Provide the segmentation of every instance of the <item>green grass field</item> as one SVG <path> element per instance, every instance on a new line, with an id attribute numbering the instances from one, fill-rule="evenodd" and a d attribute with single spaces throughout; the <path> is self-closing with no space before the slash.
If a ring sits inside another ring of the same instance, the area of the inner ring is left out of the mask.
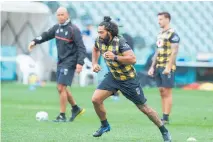
<path id="1" fill-rule="evenodd" d="M 73 122 L 65 123 L 55 123 L 51 121 L 55 118 L 59 111 L 58 96 L 55 85 L 48 85 L 42 88 L 39 88 L 35 91 L 29 91 L 27 86 L 16 84 L 8 84 L 4 83 L 1 85 L 2 101 L 2 124 L 1 122 L 2 130 L 2 142 L 162 142 L 161 134 L 157 128 L 149 121 L 147 117 L 140 112 L 136 108 L 132 103 L 121 96 L 120 101 L 115 102 L 110 97 L 105 103 L 108 114 L 108 119 L 112 128 L 110 132 L 99 138 L 93 138 L 91 134 L 99 128 L 100 124 L 92 105 L 91 101 L 91 97 L 95 88 L 94 85 L 86 88 L 74 87 L 71 90 L 78 104 L 86 109 L 86 113 L 78 118 Z M 171 133 L 172 134 L 173 142 L 186 142 L 186 139 L 191 136 L 195 137 L 200 142 L 213 142 L 213 92 L 197 91 L 186 91 L 179 89 L 175 89 L 173 93 L 174 99 L 174 105 L 171 120 L 171 124 L 167 126 Z M 161 110 L 160 97 L 157 89 L 144 89 L 144 92 L 148 100 L 148 104 L 154 108 L 161 116 Z M 49 115 L 49 122 L 37 122 L 34 115 L 39 111 L 46 111 Z M 67 117 L 70 117 L 70 107 L 68 104 Z"/>

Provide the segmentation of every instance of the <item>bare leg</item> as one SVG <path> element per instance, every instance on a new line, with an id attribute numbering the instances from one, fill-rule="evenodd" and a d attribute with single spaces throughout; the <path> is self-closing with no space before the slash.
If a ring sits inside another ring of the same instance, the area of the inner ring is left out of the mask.
<path id="1" fill-rule="evenodd" d="M 66 86 L 62 85 L 63 84 L 58 84 L 57 88 L 58 88 L 59 95 L 60 99 L 60 113 L 65 113 L 66 111 L 67 96 L 66 90 Z"/>
<path id="2" fill-rule="evenodd" d="M 159 88 L 162 101 L 162 109 L 163 113 L 169 115 L 171 111 L 172 107 L 172 88 Z"/>
<path id="3" fill-rule="evenodd" d="M 66 88 L 67 98 L 67 99 L 71 106 L 77 105 L 76 104 L 76 103 L 71 93 L 71 91 L 70 93 L 68 88 Z"/>
<path id="4" fill-rule="evenodd" d="M 158 115 L 152 108 L 145 104 L 143 105 L 137 105 L 137 106 L 141 112 L 142 112 L 147 115 L 150 120 L 157 126 L 158 126 L 159 129 L 165 142 L 171 142 L 171 136 L 168 131 L 165 127 L 162 122 L 158 116 Z"/>
<path id="5" fill-rule="evenodd" d="M 96 113 L 101 121 L 106 120 L 106 111 L 104 107 L 103 101 L 110 96 L 111 96 L 112 92 L 111 91 L 101 90 L 95 90 L 94 95 L 93 93 L 92 101 L 94 108 L 96 112 Z"/>
<path id="6" fill-rule="evenodd" d="M 163 126 L 163 124 L 156 111 L 155 111 L 150 107 L 146 104 L 142 105 L 137 105 L 137 106 L 141 112 L 143 112 L 146 116 L 147 114 L 147 116 L 155 125 L 159 127 Z"/>
<path id="7" fill-rule="evenodd" d="M 95 90 L 95 91 L 92 98 L 92 102 L 94 106 L 94 108 L 101 122 L 101 126 L 93 135 L 94 137 L 98 137 L 102 135 L 104 133 L 110 131 L 110 126 L 107 120 L 106 115 L 106 111 L 104 107 L 103 101 L 107 98 L 112 95 L 112 92 L 111 91 L 103 90 Z"/>
<path id="8" fill-rule="evenodd" d="M 161 97 L 162 111 L 164 114 L 165 110 L 165 98 L 163 97 L 164 95 L 164 88 L 159 88 L 160 95 Z"/>

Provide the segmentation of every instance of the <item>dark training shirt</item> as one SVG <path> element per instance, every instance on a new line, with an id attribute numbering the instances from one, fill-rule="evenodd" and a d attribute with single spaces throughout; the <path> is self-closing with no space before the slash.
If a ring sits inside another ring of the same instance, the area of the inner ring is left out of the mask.
<path id="1" fill-rule="evenodd" d="M 75 68 L 76 64 L 80 64 L 82 65 L 84 64 L 84 60 L 86 53 L 85 45 L 84 45 L 80 31 L 77 27 L 70 22 L 66 22 L 68 23 L 62 25 L 58 24 L 55 25 L 47 31 L 42 33 L 41 36 L 38 37 L 33 40 L 36 44 L 39 44 L 54 38 L 56 39 L 56 42 L 58 54 L 58 66 L 63 67 L 71 67 Z"/>

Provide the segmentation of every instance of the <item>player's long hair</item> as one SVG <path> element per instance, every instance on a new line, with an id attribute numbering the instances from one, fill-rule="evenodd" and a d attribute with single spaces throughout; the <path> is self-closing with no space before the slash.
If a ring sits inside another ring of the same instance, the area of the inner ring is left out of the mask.
<path id="1" fill-rule="evenodd" d="M 118 31 L 119 33 L 118 26 L 116 23 L 112 22 L 110 17 L 109 16 L 105 16 L 104 19 L 105 20 L 98 25 L 101 26 L 105 26 L 105 29 L 110 32 L 113 37 L 116 36 L 118 36 Z"/>

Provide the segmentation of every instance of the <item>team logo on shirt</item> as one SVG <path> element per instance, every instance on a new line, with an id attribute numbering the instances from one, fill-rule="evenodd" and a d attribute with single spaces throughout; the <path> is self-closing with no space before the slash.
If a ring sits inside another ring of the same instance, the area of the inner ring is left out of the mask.
<path id="1" fill-rule="evenodd" d="M 60 29 L 60 32 L 63 32 L 63 29 Z"/>
<path id="2" fill-rule="evenodd" d="M 175 42 L 178 42 L 179 40 L 179 38 L 176 34 L 171 40 Z"/>
<path id="3" fill-rule="evenodd" d="M 158 47 L 162 47 L 164 45 L 164 41 L 162 39 L 158 39 L 156 43 L 156 44 Z"/>
<path id="4" fill-rule="evenodd" d="M 68 35 L 68 31 L 66 31 L 65 34 L 65 36 Z"/>
<path id="5" fill-rule="evenodd" d="M 138 86 L 136 89 L 137 94 L 140 95 L 140 88 Z"/>
<path id="6" fill-rule="evenodd" d="M 38 40 L 41 40 L 43 38 L 40 36 L 35 38 Z"/>
<path id="7" fill-rule="evenodd" d="M 129 46 L 126 42 L 123 46 L 125 48 L 129 48 Z"/>

